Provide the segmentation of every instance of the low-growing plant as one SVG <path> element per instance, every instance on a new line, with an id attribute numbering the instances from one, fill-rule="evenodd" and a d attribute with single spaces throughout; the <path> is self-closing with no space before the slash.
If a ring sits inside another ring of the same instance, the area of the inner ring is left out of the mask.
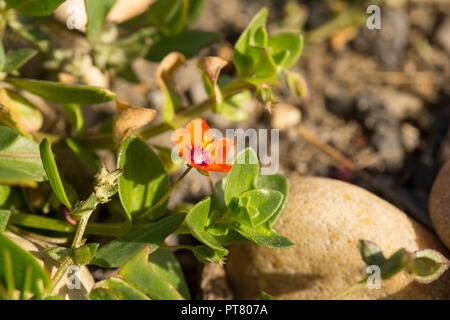
<path id="1" fill-rule="evenodd" d="M 271 248 L 290 248 L 294 243 L 275 232 L 272 227 L 282 210 L 288 195 L 288 181 L 283 175 L 260 175 L 258 157 L 252 148 L 241 150 L 230 164 L 224 160 L 234 144 L 226 139 L 216 141 L 206 133 L 210 127 L 200 117 L 208 109 L 235 122 L 248 117 L 242 105 L 255 95 L 269 111 L 274 99 L 271 86 L 285 80 L 296 93 L 304 92 L 299 76 L 287 70 L 299 59 L 303 44 L 302 37 L 291 32 L 269 36 L 266 29 L 268 11 L 264 9 L 257 14 L 235 44 L 233 61 L 237 72 L 236 77 L 220 74 L 227 62 L 218 57 L 205 57 L 197 61 L 209 98 L 195 106 L 183 106 L 179 95 L 173 85 L 173 72 L 206 45 L 218 39 L 218 35 L 186 29 L 198 17 L 204 1 L 157 1 L 141 16 L 116 26 L 103 22 L 114 1 L 85 1 L 88 20 L 86 36 L 92 45 L 91 54 L 102 69 L 134 77 L 130 72 L 131 60 L 143 55 L 150 60 L 161 61 L 156 78 L 163 94 L 162 123 L 148 125 L 155 117 L 156 110 L 128 105 L 107 88 L 22 78 L 19 69 L 39 52 L 45 56 L 52 52 L 49 38 L 40 39 L 32 25 L 54 25 L 50 18 L 33 18 L 29 16 L 49 16 L 63 1 L 59 0 L 13 1 L 0 1 L 0 35 L 7 30 L 30 41 L 36 49 L 5 50 L 0 42 L 0 80 L 10 85 L 0 92 L 0 299 L 43 299 L 58 298 L 57 287 L 71 265 L 94 265 L 104 268 L 119 268 L 118 275 L 98 283 L 89 295 L 89 299 L 189 299 L 189 291 L 173 249 L 189 249 L 199 261 L 223 264 L 228 252 L 226 246 L 234 243 L 251 242 Z M 170 196 L 179 183 L 193 168 L 206 176 L 212 171 L 227 173 L 215 186 L 212 193 L 194 205 L 180 204 L 171 209 L 167 207 Z M 187 168 L 174 183 L 170 183 L 169 174 L 181 168 L 171 160 L 170 149 L 146 143 L 147 139 L 174 129 L 176 134 L 188 133 L 197 121 L 202 125 L 200 145 L 195 140 L 174 141 L 180 155 L 186 162 Z M 55 131 L 42 132 L 43 115 L 32 103 L 23 97 L 20 89 L 61 105 L 71 127 L 65 136 Z M 52 278 L 33 256 L 9 238 L 7 231 L 59 244 L 45 250 L 46 255 L 60 264 Z M 95 132 L 87 130 L 80 106 L 105 102 L 116 99 L 116 113 Z M 198 240 L 198 245 L 167 246 L 163 241 L 173 233 L 191 235 Z M 67 165 L 76 162 L 96 176 L 74 184 L 68 177 L 73 175 Z M 96 151 L 105 149 L 114 151 L 118 168 L 111 172 L 102 164 Z M 102 36 L 112 28 L 122 28 L 129 32 L 129 37 L 104 43 Z M 107 59 L 99 63 L 107 50 L 119 50 L 126 59 L 116 65 Z M 144 43 L 151 38 L 151 45 L 134 56 L 125 43 Z M 88 235 L 103 236 L 111 239 L 104 245 L 87 241 Z M 91 215 L 98 209 L 108 214 L 98 222 L 91 222 Z"/>

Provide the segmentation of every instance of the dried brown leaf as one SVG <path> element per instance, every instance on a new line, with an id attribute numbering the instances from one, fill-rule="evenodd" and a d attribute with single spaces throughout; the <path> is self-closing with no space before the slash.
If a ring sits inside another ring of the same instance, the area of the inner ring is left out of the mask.
<path id="1" fill-rule="evenodd" d="M 156 115 L 156 111 L 152 109 L 145 108 L 128 105 L 128 104 L 120 100 L 116 100 L 116 110 L 114 115 L 113 124 L 113 136 L 115 144 L 118 145 L 124 141 L 133 131 L 146 125 L 152 121 Z"/>

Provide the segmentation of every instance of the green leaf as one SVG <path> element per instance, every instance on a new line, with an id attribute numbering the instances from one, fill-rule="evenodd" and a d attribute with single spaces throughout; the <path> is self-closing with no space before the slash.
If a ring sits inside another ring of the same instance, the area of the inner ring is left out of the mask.
<path id="1" fill-rule="evenodd" d="M 0 185 L 0 208 L 6 204 L 10 196 L 11 192 L 11 187 L 6 185 Z"/>
<path id="2" fill-rule="evenodd" d="M 285 206 L 289 191 L 289 183 L 288 179 L 284 176 L 279 174 L 272 175 L 258 175 L 254 181 L 254 187 L 257 189 L 265 189 L 274 190 L 283 193 L 283 198 L 282 202 L 280 206 L 276 211 L 268 220 L 269 224 L 272 225 L 274 224 Z"/>
<path id="3" fill-rule="evenodd" d="M 95 44 L 99 39 L 100 35 L 102 31 L 104 22 L 109 12 L 114 5 L 117 0 L 104 0 L 100 1 L 96 0 L 84 0 L 85 2 L 86 11 L 88 20 L 86 28 L 86 32 L 88 40 L 91 44 Z"/>
<path id="4" fill-rule="evenodd" d="M 263 27 L 266 27 L 268 12 L 267 8 L 263 8 L 255 15 L 247 27 L 241 35 L 236 43 L 234 48 L 236 52 L 244 56 L 249 45 L 255 45 L 254 39 L 255 37 L 255 33 Z M 235 63 L 236 65 L 236 60 Z"/>
<path id="5" fill-rule="evenodd" d="M 203 10 L 205 4 L 205 0 L 189 0 L 188 3 L 188 14 L 186 22 L 187 25 L 193 24 L 196 20 L 197 21 L 201 14 Z"/>
<path id="6" fill-rule="evenodd" d="M 144 292 L 153 299 L 160 300 L 183 300 L 184 298 L 172 283 L 168 279 L 164 278 L 164 274 L 159 274 L 157 270 L 155 270 L 155 264 L 149 263 L 148 258 L 151 251 L 149 247 L 147 246 L 140 251 L 129 261 L 122 267 L 119 273 L 124 279 L 138 289 Z"/>
<path id="7" fill-rule="evenodd" d="M 266 222 L 278 209 L 281 205 L 283 201 L 283 193 L 273 190 L 259 189 L 257 190 L 252 190 L 245 192 L 239 196 L 239 206 L 248 212 L 250 216 L 251 224 L 253 227 L 257 227 Z"/>
<path id="8" fill-rule="evenodd" d="M 167 281 L 182 295 L 184 299 L 190 299 L 190 295 L 188 286 L 185 279 L 182 269 L 174 253 L 167 249 L 159 249 L 153 253 L 149 257 L 148 262 L 154 273 Z"/>
<path id="9" fill-rule="evenodd" d="M 148 226 L 138 228 L 123 236 L 113 240 L 98 250 L 91 263 L 102 267 L 111 268 L 121 266 L 138 252 L 148 245 L 150 252 L 155 251 L 168 235 L 169 235 L 176 231 L 177 229 L 185 219 L 185 214 L 174 214 Z"/>
<path id="10" fill-rule="evenodd" d="M 5 66 L 4 64 L 3 70 L 4 72 L 9 73 L 18 69 L 28 62 L 28 61 L 36 55 L 38 51 L 33 49 L 25 48 L 16 50 L 13 51 L 9 51 L 6 55 Z"/>
<path id="11" fill-rule="evenodd" d="M 91 152 L 85 149 L 79 144 L 73 140 L 69 138 L 65 139 L 66 144 L 70 149 L 80 160 L 83 164 L 97 172 L 99 170 L 101 163 L 99 158 L 95 152 Z"/>
<path id="12" fill-rule="evenodd" d="M 209 247 L 216 250 L 220 251 L 223 255 L 227 255 L 228 251 L 210 234 L 206 230 L 207 225 L 208 221 L 209 211 L 211 203 L 211 198 L 209 197 L 198 203 L 191 209 L 186 218 L 186 222 L 190 231 L 195 238 Z"/>
<path id="13" fill-rule="evenodd" d="M 41 143 L 39 147 L 42 161 L 44 168 L 53 191 L 60 201 L 70 210 L 72 210 L 72 206 L 67 195 L 56 164 L 51 148 L 49 140 L 46 137 Z"/>
<path id="14" fill-rule="evenodd" d="M 377 265 L 379 266 L 384 263 L 386 259 L 383 254 L 381 249 L 374 243 L 370 241 L 364 240 L 359 240 L 359 246 L 360 254 L 364 262 L 369 266 L 373 265 Z"/>
<path id="15" fill-rule="evenodd" d="M 256 14 L 239 38 L 234 47 L 234 51 L 233 60 L 236 68 L 239 74 L 245 77 L 251 77 L 254 70 L 253 66 L 255 62 L 249 55 L 249 48 L 256 45 L 255 40 L 255 34 L 259 31 L 261 35 L 261 28 L 264 28 L 267 22 L 268 11 L 267 8 L 263 8 Z M 257 51 L 252 54 L 256 57 Z M 252 51 L 258 50 L 257 48 Z"/>
<path id="16" fill-rule="evenodd" d="M 92 300 L 150 300 L 147 296 L 135 288 L 134 288 L 121 279 L 115 278 L 112 278 L 96 283 L 95 288 L 90 292 L 89 297 Z"/>
<path id="17" fill-rule="evenodd" d="M 237 122 L 246 120 L 248 117 L 248 112 L 243 108 L 244 104 L 252 99 L 252 95 L 250 91 L 246 90 L 233 96 L 230 98 L 224 101 L 221 107 L 220 112 L 221 116 L 232 121 L 236 121 Z"/>
<path id="18" fill-rule="evenodd" d="M 72 254 L 72 250 L 71 248 L 57 247 L 50 247 L 52 248 L 48 248 L 44 249 L 44 253 L 51 258 L 56 261 L 61 262 L 66 258 Z"/>
<path id="19" fill-rule="evenodd" d="M 40 111 L 29 101 L 16 92 L 6 89 L 0 89 L 0 124 L 3 124 L 25 135 L 29 133 L 33 133 L 39 130 L 43 123 L 43 117 Z"/>
<path id="20" fill-rule="evenodd" d="M 247 148 L 239 153 L 234 159 L 232 164 L 232 168 L 229 172 L 227 176 L 224 190 L 224 194 L 225 204 L 228 206 L 233 198 L 239 196 L 243 193 L 252 189 L 253 181 L 259 172 L 259 162 L 256 154 L 253 149 Z"/>
<path id="21" fill-rule="evenodd" d="M 21 136 L 15 131 L 9 128 L 0 125 L 0 183 L 4 184 L 23 185 L 33 185 L 37 182 L 40 182 L 46 180 L 46 176 L 40 157 L 38 144 L 32 140 Z"/>
<path id="22" fill-rule="evenodd" d="M 41 80 L 35 80 L 19 78 L 7 78 L 5 81 L 10 83 L 17 87 L 28 91 L 44 98 L 48 100 L 60 103 L 76 103 L 88 105 L 106 102 L 115 99 L 116 95 L 112 92 L 106 89 L 100 87 L 83 85 L 73 85 Z"/>
<path id="23" fill-rule="evenodd" d="M 269 248 L 280 249 L 285 249 L 293 247 L 295 245 L 287 238 L 279 235 L 273 230 L 268 229 L 264 224 L 256 228 L 251 228 L 243 224 L 233 222 L 230 227 L 238 232 L 243 236 L 248 239 L 258 244 Z"/>
<path id="24" fill-rule="evenodd" d="M 56 8 L 66 0 L 5 0 L 8 7 L 12 8 L 21 13 L 28 16 L 46 16 L 51 15 Z"/>
<path id="25" fill-rule="evenodd" d="M 289 68 L 293 66 L 300 56 L 303 48 L 303 37 L 299 35 L 292 33 L 280 33 L 270 38 L 268 42 L 268 47 L 269 51 L 273 57 L 281 71 Z M 285 57 L 278 60 L 276 57 L 280 57 L 281 56 Z"/>
<path id="26" fill-rule="evenodd" d="M 67 103 L 62 105 L 65 114 L 67 118 L 71 124 L 75 129 L 75 137 L 77 138 L 81 138 L 83 137 L 86 130 L 84 119 L 82 114 L 81 109 L 79 104 Z"/>
<path id="27" fill-rule="evenodd" d="M 224 262 L 224 258 L 226 255 L 223 251 L 219 250 L 216 250 L 209 247 L 202 245 L 198 245 L 200 246 L 195 246 L 192 251 L 193 251 L 194 255 L 198 260 L 199 261 L 203 263 L 216 263 L 222 265 Z"/>
<path id="28" fill-rule="evenodd" d="M 187 0 L 158 0 L 149 7 L 148 13 L 149 19 L 151 24 L 155 25 L 164 35 L 169 36 L 178 34 L 184 29 L 186 25 L 188 9 L 187 7 L 188 5 Z"/>
<path id="29" fill-rule="evenodd" d="M 8 223 L 11 213 L 11 211 L 7 210 L 1 210 L 0 208 L 0 233 L 4 231 Z"/>
<path id="30" fill-rule="evenodd" d="M 156 62 L 160 61 L 171 52 L 178 52 L 184 55 L 187 60 L 193 57 L 203 48 L 211 44 L 219 41 L 223 37 L 219 34 L 214 32 L 208 32 L 192 30 L 187 30 L 175 36 L 167 37 L 163 36 L 155 37 L 153 43 L 146 56 L 146 59 Z"/>
<path id="31" fill-rule="evenodd" d="M 26 279 L 26 269 L 31 268 L 31 282 L 29 286 L 29 292 L 33 293 L 38 298 L 42 292 L 42 285 L 47 286 L 49 283 L 49 276 L 42 268 L 34 257 L 3 234 L 0 234 L 0 283 L 5 282 L 6 273 L 5 264 L 6 260 L 11 260 L 13 281 L 18 288 L 23 287 Z M 10 259 L 7 259 L 9 255 Z"/>
<path id="32" fill-rule="evenodd" d="M 0 71 L 5 71 L 4 69 L 6 57 L 5 58 L 5 53 L 3 45 L 1 41 L 0 42 Z"/>
<path id="33" fill-rule="evenodd" d="M 245 65 L 243 69 L 239 70 L 238 71 L 241 77 L 246 81 L 252 83 L 258 83 L 266 80 L 268 81 L 277 75 L 278 69 L 276 64 L 269 52 L 267 48 L 250 46 L 247 49 L 247 60 L 249 63 Z"/>
<path id="34" fill-rule="evenodd" d="M 76 265 L 84 265 L 89 264 L 92 259 L 97 251 L 99 244 L 97 243 L 88 243 L 90 244 L 83 245 L 79 247 L 75 248 L 72 249 L 72 253 L 71 256 L 73 260 Z"/>
<path id="35" fill-rule="evenodd" d="M 450 266 L 449 262 L 444 255 L 437 251 L 432 249 L 426 249 L 415 252 L 416 257 L 413 261 L 413 265 L 411 271 L 414 275 L 416 280 L 421 283 L 429 283 L 434 281 L 438 279 Z"/>
<path id="36" fill-rule="evenodd" d="M 170 186 L 169 176 L 161 161 L 155 153 L 141 139 L 131 136 L 126 139 L 120 147 L 117 166 L 123 169 L 123 173 L 119 180 L 119 194 L 122 205 L 128 215 L 130 221 L 134 218 L 144 213 L 160 200 L 168 191 Z M 151 214 L 147 219 L 155 219 L 161 216 L 167 208 L 167 200 L 163 205 Z"/>
<path id="37" fill-rule="evenodd" d="M 267 293 L 263 291 L 262 291 L 260 296 L 260 300 L 277 300 L 274 297 Z"/>
<path id="38" fill-rule="evenodd" d="M 393 254 L 393 255 L 380 265 L 381 272 L 381 276 L 383 280 L 387 280 L 401 271 L 408 265 L 408 256 L 409 256 L 408 252 L 404 249 L 400 249 Z"/>

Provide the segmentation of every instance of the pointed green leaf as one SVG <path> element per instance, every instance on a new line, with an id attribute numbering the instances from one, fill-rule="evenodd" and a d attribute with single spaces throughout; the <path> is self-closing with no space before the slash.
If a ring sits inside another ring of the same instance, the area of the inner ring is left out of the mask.
<path id="1" fill-rule="evenodd" d="M 3 72 L 9 73 L 18 69 L 28 62 L 28 61 L 36 55 L 38 51 L 33 49 L 25 48 L 24 49 L 20 49 L 12 51 L 9 51 L 6 55 L 5 64 L 3 68 Z"/>
<path id="2" fill-rule="evenodd" d="M 5 62 L 6 58 L 4 48 L 2 43 L 0 40 L 0 72 L 3 71 L 7 72 L 4 70 L 5 64 Z"/>
<path id="3" fill-rule="evenodd" d="M 187 25 L 193 24 L 196 20 L 197 21 L 201 14 L 203 10 L 205 4 L 205 0 L 189 0 L 188 3 L 188 14 L 186 22 Z"/>
<path id="4" fill-rule="evenodd" d="M 7 210 L 1 210 L 0 208 L 0 233 L 4 231 L 8 223 L 11 213 L 11 211 Z"/>
<path id="5" fill-rule="evenodd" d="M 30 292 L 34 294 L 37 298 L 42 292 L 42 285 L 47 286 L 49 283 L 49 276 L 42 268 L 34 257 L 11 240 L 4 234 L 0 234 L 0 284 L 5 278 L 5 271 L 4 267 L 5 259 L 5 254 L 11 257 L 13 276 L 13 281 L 18 288 L 21 288 L 25 281 L 26 269 L 31 267 L 31 277 Z"/>
<path id="6" fill-rule="evenodd" d="M 203 263 L 216 263 L 222 265 L 223 265 L 225 259 L 223 258 L 227 255 L 222 251 L 220 250 L 216 250 L 209 247 L 202 245 L 198 245 L 200 246 L 195 246 L 192 250 L 195 256 L 198 260 L 199 261 Z"/>
<path id="7" fill-rule="evenodd" d="M 60 103 L 76 103 L 88 105 L 106 102 L 115 99 L 116 95 L 112 92 L 106 89 L 100 87 L 83 85 L 67 84 L 41 80 L 35 80 L 19 78 L 8 78 L 4 80 L 15 86 L 28 91 L 44 98 L 48 100 Z"/>
<path id="8" fill-rule="evenodd" d="M 414 274 L 417 281 L 423 283 L 429 283 L 434 281 L 438 279 L 449 267 L 450 263 L 443 254 L 435 250 L 431 249 L 426 249 L 415 252 L 416 257 L 413 261 L 413 264 L 411 272 Z"/>
<path id="9" fill-rule="evenodd" d="M 41 143 L 39 147 L 40 149 L 40 153 L 43 165 L 53 191 L 60 201 L 70 210 L 72 210 L 72 206 L 67 195 L 62 181 L 51 149 L 49 140 L 46 137 Z"/>
<path id="10" fill-rule="evenodd" d="M 260 189 L 257 190 L 252 190 L 245 192 L 239 196 L 239 206 L 242 208 L 247 209 L 250 215 L 251 223 L 255 228 L 266 222 L 275 213 L 281 205 L 283 201 L 283 193 L 274 190 Z"/>
<path id="11" fill-rule="evenodd" d="M 104 0 L 100 1 L 96 0 L 84 0 L 85 4 L 88 21 L 87 23 L 86 30 L 87 37 L 90 43 L 94 44 L 98 41 L 102 31 L 104 22 L 109 12 L 114 5 L 117 0 Z"/>
<path id="12" fill-rule="evenodd" d="M 232 199 L 239 196 L 243 193 L 252 189 L 253 181 L 259 172 L 259 162 L 256 154 L 251 148 L 247 148 L 239 153 L 234 159 L 232 164 L 232 168 L 226 177 L 226 181 L 224 191 L 224 197 L 226 205 L 229 205 Z"/>
<path id="13" fill-rule="evenodd" d="M 102 267 L 111 268 L 121 266 L 137 253 L 148 245 L 150 252 L 155 251 L 167 236 L 175 232 L 184 220 L 185 218 L 185 214 L 174 214 L 148 226 L 138 228 L 123 236 L 111 241 L 99 249 L 91 262 L 91 263 Z"/>
<path id="14" fill-rule="evenodd" d="M 29 16 L 46 16 L 51 15 L 56 8 L 66 0 L 6 0 L 7 6 L 14 9 L 23 14 Z"/>
<path id="15" fill-rule="evenodd" d="M 187 7 L 188 5 L 187 0 L 158 0 L 152 4 L 149 8 L 148 12 L 150 23 L 156 26 L 164 35 L 169 36 L 178 34 L 184 29 L 186 25 L 188 9 Z"/>
<path id="16" fill-rule="evenodd" d="M 285 206 L 289 191 L 289 184 L 288 180 L 285 176 L 277 174 L 272 175 L 258 175 L 254 181 L 254 187 L 257 189 L 265 189 L 274 190 L 283 193 L 283 198 L 282 202 L 280 206 L 277 210 L 268 220 L 269 224 L 272 225 L 274 224 Z"/>
<path id="17" fill-rule="evenodd" d="M 146 212 L 164 196 L 168 192 L 170 185 L 168 174 L 158 156 L 143 141 L 136 137 L 130 136 L 120 146 L 118 158 L 118 167 L 123 169 L 123 173 L 119 179 L 119 194 L 121 202 L 127 214 L 130 221 L 134 218 Z M 163 205 L 152 213 L 148 218 L 149 220 L 158 218 L 165 212 L 167 205 L 167 200 Z"/>
<path id="18" fill-rule="evenodd" d="M 206 230 L 207 225 L 208 221 L 209 211 L 211 202 L 211 198 L 209 197 L 198 203 L 191 209 L 186 218 L 186 222 L 193 236 L 198 240 L 205 244 L 209 247 L 216 250 L 220 251 L 223 255 L 227 255 L 228 251 L 210 234 Z"/>
<path id="19" fill-rule="evenodd" d="M 277 64 L 280 68 L 280 70 L 284 70 L 289 68 L 293 66 L 300 56 L 303 48 L 303 37 L 299 35 L 292 33 L 280 33 L 270 38 L 268 42 L 268 47 L 269 51 L 276 61 L 275 57 L 285 56 L 285 58 L 279 60 Z"/>
<path id="20" fill-rule="evenodd" d="M 86 128 L 83 116 L 81 110 L 80 105 L 71 103 L 65 103 L 67 104 L 62 104 L 63 109 L 67 117 L 67 118 L 71 124 L 75 129 L 75 137 L 78 138 L 84 137 L 83 136 L 86 130 Z"/>
<path id="21" fill-rule="evenodd" d="M 368 266 L 375 265 L 379 266 L 385 262 L 386 260 L 380 248 L 374 243 L 370 241 L 364 240 L 359 240 L 359 246 L 360 254 L 363 260 Z"/>
<path id="22" fill-rule="evenodd" d="M 96 283 L 95 287 L 90 293 L 89 298 L 92 300 L 150 300 L 144 293 L 131 286 L 121 279 L 115 278 L 111 278 L 106 280 Z"/>
<path id="23" fill-rule="evenodd" d="M 40 157 L 38 144 L 32 140 L 21 136 L 15 131 L 9 128 L 0 125 L 0 183 L 6 184 L 23 185 L 29 185 L 46 180 L 46 176 Z"/>
<path id="24" fill-rule="evenodd" d="M 158 273 L 154 265 L 148 262 L 150 252 L 150 248 L 147 246 L 140 251 L 129 261 L 122 267 L 119 273 L 126 281 L 138 289 L 144 292 L 153 299 L 160 300 L 183 300 L 184 298 L 172 283 L 161 274 Z"/>
<path id="25" fill-rule="evenodd" d="M 383 280 L 386 280 L 392 277 L 404 269 L 408 264 L 409 256 L 408 252 L 404 249 L 400 249 L 393 254 L 393 255 L 380 265 L 381 272 L 381 276 Z"/>
<path id="26" fill-rule="evenodd" d="M 257 228 L 251 228 L 239 223 L 235 222 L 231 224 L 231 229 L 232 228 L 246 238 L 258 244 L 269 248 L 280 249 L 285 249 L 293 247 L 295 245 L 287 238 L 279 235 L 273 230 L 268 229 L 263 225 Z"/>
<path id="27" fill-rule="evenodd" d="M 44 253 L 51 258 L 56 261 L 61 262 L 66 258 L 72 254 L 72 250 L 71 248 L 57 247 L 50 247 L 52 248 L 48 248 L 44 249 Z"/>
<path id="28" fill-rule="evenodd" d="M 92 259 L 97 251 L 100 244 L 96 243 L 89 243 L 76 248 L 73 248 L 71 257 L 76 265 L 85 265 L 89 264 Z"/>
<path id="29" fill-rule="evenodd" d="M 190 299 L 190 295 L 188 286 L 185 279 L 181 266 L 178 261 L 174 253 L 167 249 L 158 249 L 149 256 L 148 262 L 154 272 L 169 283 L 182 295 L 184 299 Z"/>

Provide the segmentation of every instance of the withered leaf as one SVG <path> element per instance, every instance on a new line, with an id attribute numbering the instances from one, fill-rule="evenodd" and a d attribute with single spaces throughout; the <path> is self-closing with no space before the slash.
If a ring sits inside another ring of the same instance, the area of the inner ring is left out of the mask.
<path id="1" fill-rule="evenodd" d="M 171 122 L 177 108 L 181 106 L 181 98 L 175 90 L 174 85 L 173 77 L 174 73 L 179 67 L 185 63 L 185 58 L 182 54 L 177 52 L 173 52 L 166 56 L 161 62 L 158 68 L 156 76 L 159 85 L 164 95 L 164 104 L 162 110 L 162 114 L 164 121 Z"/>
<path id="2" fill-rule="evenodd" d="M 113 138 L 116 145 L 120 145 L 133 131 L 148 124 L 154 119 L 157 110 L 128 105 L 127 103 L 116 99 L 116 109 L 113 120 Z"/>
<path id="3" fill-rule="evenodd" d="M 223 101 L 221 91 L 217 83 L 219 77 L 222 69 L 228 64 L 227 61 L 219 57 L 215 57 L 207 57 L 199 59 L 198 63 L 198 67 L 203 71 L 204 76 L 209 83 L 209 85 L 216 103 L 216 107 L 219 108 Z"/>

